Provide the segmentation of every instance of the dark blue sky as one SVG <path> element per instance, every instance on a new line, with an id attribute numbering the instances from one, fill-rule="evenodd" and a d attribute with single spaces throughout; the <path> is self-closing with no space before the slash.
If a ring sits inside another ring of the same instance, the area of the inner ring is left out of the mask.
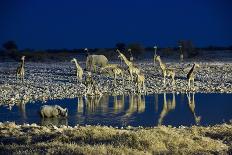
<path id="1" fill-rule="evenodd" d="M 176 46 L 178 40 L 183 39 L 192 40 L 196 46 L 219 45 L 225 46 L 232 45 L 232 0 L 138 0 L 19 0 L 1 0 L 0 5 L 0 45 L 8 40 L 15 40 L 20 49 L 27 48 L 43 49 L 52 48 L 64 48 L 105 47 L 114 47 L 117 42 L 124 42 L 126 43 L 139 42 L 147 46 L 151 46 L 155 44 L 159 46 Z"/>

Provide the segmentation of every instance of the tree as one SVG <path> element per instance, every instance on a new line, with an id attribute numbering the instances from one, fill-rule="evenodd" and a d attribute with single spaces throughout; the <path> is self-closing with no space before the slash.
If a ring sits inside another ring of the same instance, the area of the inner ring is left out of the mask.
<path id="1" fill-rule="evenodd" d="M 146 50 L 145 49 L 140 43 L 131 43 L 133 44 L 129 44 L 127 48 L 132 50 L 131 51 L 131 52 L 134 57 L 138 58 L 139 55 L 144 54 L 142 53 Z M 130 53 L 126 54 L 130 56 Z"/>
<path id="2" fill-rule="evenodd" d="M 2 45 L 5 50 L 7 54 L 8 55 L 10 55 L 8 56 L 14 59 L 17 60 L 18 56 L 19 56 L 17 52 L 18 47 L 14 41 L 8 41 L 6 42 Z"/>
<path id="3" fill-rule="evenodd" d="M 190 57 L 188 58 L 196 56 L 198 53 L 198 52 L 194 47 L 192 41 L 188 40 L 180 40 L 178 43 L 180 47 L 181 45 L 181 47 L 184 57 Z"/>
<path id="4" fill-rule="evenodd" d="M 15 42 L 13 41 L 8 41 L 6 42 L 2 45 L 5 50 L 9 52 L 16 51 L 17 51 L 18 48 Z"/>
<path id="5" fill-rule="evenodd" d="M 121 42 L 120 42 L 115 45 L 117 49 L 119 49 L 121 51 L 125 51 L 126 47 L 126 44 Z"/>

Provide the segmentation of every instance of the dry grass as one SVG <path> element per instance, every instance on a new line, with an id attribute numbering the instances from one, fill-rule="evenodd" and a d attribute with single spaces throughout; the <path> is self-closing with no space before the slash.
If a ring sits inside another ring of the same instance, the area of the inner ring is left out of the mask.
<path id="1" fill-rule="evenodd" d="M 232 124 L 225 124 L 209 127 L 198 127 L 194 126 L 189 128 L 185 127 L 177 128 L 163 126 L 152 128 L 143 128 L 115 129 L 115 128 L 99 126 L 88 126 L 84 127 L 80 126 L 72 128 L 70 127 L 46 127 L 34 125 L 16 125 L 13 123 L 0 123 L 0 154 L 35 154 L 33 153 L 44 154 L 48 153 L 51 154 L 227 154 L 232 152 Z"/>

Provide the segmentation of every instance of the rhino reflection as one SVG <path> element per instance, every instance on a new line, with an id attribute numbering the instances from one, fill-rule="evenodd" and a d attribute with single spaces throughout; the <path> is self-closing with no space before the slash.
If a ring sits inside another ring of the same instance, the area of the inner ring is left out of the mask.
<path id="1" fill-rule="evenodd" d="M 134 95 L 136 94 L 130 94 L 129 97 L 129 106 L 128 110 L 127 110 L 125 115 L 127 116 L 131 116 L 133 113 L 138 112 L 136 113 L 141 113 L 145 111 L 145 96 L 140 94 Z"/>
<path id="2" fill-rule="evenodd" d="M 124 106 L 125 100 L 124 95 L 120 95 L 122 96 L 114 96 L 114 112 L 119 113 L 117 112 L 122 112 L 124 110 Z"/>
<path id="3" fill-rule="evenodd" d="M 63 125 L 67 126 L 68 124 L 68 119 L 63 117 L 54 117 L 52 118 L 42 118 L 41 121 L 41 125 L 44 126 L 48 126 L 52 125 L 57 126 Z"/>
<path id="4" fill-rule="evenodd" d="M 192 99 L 191 96 L 190 91 L 189 93 L 185 93 L 187 94 L 188 102 L 189 109 L 190 109 L 192 114 L 193 114 L 196 125 L 199 125 L 201 120 L 201 116 L 197 116 L 195 112 L 195 94 L 193 91 L 192 95 Z"/>
<path id="5" fill-rule="evenodd" d="M 167 101 L 166 93 L 164 93 L 164 97 L 163 108 L 160 114 L 158 121 L 158 125 L 162 125 L 163 120 L 166 115 L 172 110 L 174 110 L 176 106 L 175 94 L 173 91 L 172 96 L 172 101 L 170 100 Z"/>

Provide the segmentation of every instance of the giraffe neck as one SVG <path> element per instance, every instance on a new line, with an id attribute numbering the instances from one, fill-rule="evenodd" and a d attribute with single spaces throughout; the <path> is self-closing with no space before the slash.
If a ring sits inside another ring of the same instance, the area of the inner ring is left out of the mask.
<path id="1" fill-rule="evenodd" d="M 190 71 L 190 74 L 192 74 L 195 68 L 195 64 L 194 64 Z"/>
<path id="2" fill-rule="evenodd" d="M 75 59 L 74 61 L 77 69 L 81 68 L 79 66 L 79 65 Z"/>
<path id="3" fill-rule="evenodd" d="M 24 65 L 24 60 L 22 60 L 21 64 L 21 68 L 25 68 L 24 67 L 25 63 Z"/>
<path id="4" fill-rule="evenodd" d="M 161 59 L 158 59 L 161 69 L 164 70 L 165 68 L 165 64 L 163 64 Z"/>
<path id="5" fill-rule="evenodd" d="M 132 64 L 122 53 L 121 56 L 128 67 L 129 66 Z"/>
<path id="6" fill-rule="evenodd" d="M 79 68 L 78 65 L 77 61 L 75 61 L 76 68 L 78 69 Z"/>

